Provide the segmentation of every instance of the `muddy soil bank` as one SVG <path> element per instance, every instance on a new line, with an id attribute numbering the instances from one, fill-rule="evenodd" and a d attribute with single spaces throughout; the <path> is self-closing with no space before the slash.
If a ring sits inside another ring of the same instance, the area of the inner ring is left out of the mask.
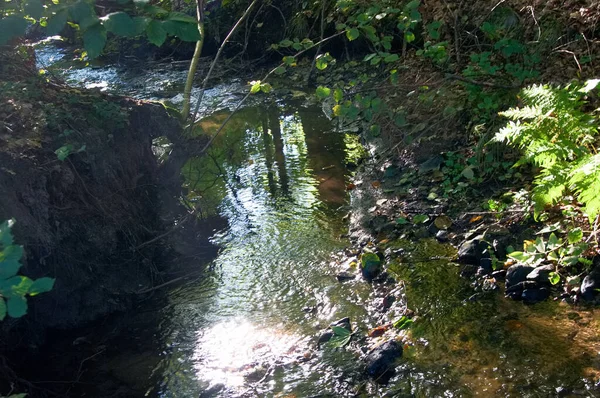
<path id="1" fill-rule="evenodd" d="M 1 325 L 1 352 L 13 363 L 26 361 L 46 341 L 46 331 L 69 331 L 96 322 L 116 312 L 127 310 L 149 290 L 170 279 L 164 264 L 193 239 L 195 248 L 200 246 L 208 257 L 213 250 L 196 224 L 191 209 L 182 208 L 177 199 L 181 193 L 180 164 L 196 146 L 182 143 L 180 123 L 160 105 L 75 89 L 43 80 L 31 72 L 4 64 L 0 76 L 0 220 L 13 219 L 17 222 L 13 229 L 16 243 L 24 246 L 25 251 L 20 274 L 35 278 L 46 276 L 57 279 L 51 292 L 29 298 L 28 315 L 19 319 L 7 318 Z M 169 160 L 158 157 L 152 141 L 160 136 L 171 142 Z"/>

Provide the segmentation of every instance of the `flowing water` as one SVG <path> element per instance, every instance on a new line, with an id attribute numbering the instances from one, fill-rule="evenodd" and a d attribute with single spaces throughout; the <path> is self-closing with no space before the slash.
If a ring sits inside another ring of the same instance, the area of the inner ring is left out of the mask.
<path id="1" fill-rule="evenodd" d="M 431 241 L 386 243 L 391 252 L 400 253 L 390 259 L 390 273 L 406 283 L 381 283 L 376 289 L 360 277 L 341 284 L 334 275 L 345 268 L 352 271 L 350 243 L 344 236 L 349 226 L 343 220 L 350 202 L 346 189 L 352 175 L 347 166 L 356 160 L 357 137 L 336 130 L 320 108 L 307 102 L 301 94 L 242 109 L 232 120 L 207 155 L 189 159 L 182 170 L 188 202 L 207 215 L 217 215 L 227 220 L 227 227 L 216 230 L 211 239 L 220 249 L 218 256 L 209 263 L 185 264 L 186 269 L 208 269 L 196 281 L 165 289 L 164 294 L 146 301 L 124 321 L 128 332 L 113 336 L 107 349 L 85 363 L 91 370 L 83 379 L 87 384 L 76 388 L 78 393 L 96 396 L 222 397 L 471 396 L 597 396 L 595 381 L 600 365 L 600 340 L 597 336 L 598 320 L 592 312 L 577 312 L 550 302 L 532 308 L 506 300 L 493 292 L 472 300 L 473 289 L 449 260 L 454 254 L 453 248 Z M 406 351 L 398 373 L 388 386 L 377 385 L 364 376 L 360 356 L 378 340 L 365 338 L 369 329 L 397 319 L 408 306 L 419 315 L 410 333 L 402 332 Z M 132 84 L 127 71 L 106 67 L 68 72 L 68 76 L 81 84 L 109 88 L 115 81 L 121 92 L 135 92 L 142 98 L 170 97 L 155 90 L 141 92 L 136 79 Z M 349 316 L 356 334 L 348 348 L 317 347 L 318 335 L 333 321 Z M 193 134 L 212 134 L 228 114 L 227 108 L 240 84 L 218 86 L 213 92 L 224 110 L 212 112 L 199 121 Z M 143 75 L 149 81 L 174 78 L 163 70 Z M 397 303 L 385 312 L 381 305 L 383 298 L 393 294 Z M 61 57 L 51 47 L 42 57 Z"/>

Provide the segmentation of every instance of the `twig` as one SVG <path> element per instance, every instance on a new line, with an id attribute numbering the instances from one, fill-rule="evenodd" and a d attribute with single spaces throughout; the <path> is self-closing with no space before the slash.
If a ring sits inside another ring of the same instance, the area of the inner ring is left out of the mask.
<path id="1" fill-rule="evenodd" d="M 254 0 L 249 6 L 244 13 L 232 28 L 226 37 L 221 44 L 212 62 L 208 72 L 203 81 L 202 87 L 200 91 L 191 121 L 188 129 L 188 133 L 191 132 L 202 102 L 205 91 L 210 77 L 221 55 L 226 44 L 232 36 L 243 21 L 249 14 L 254 5 L 258 2 L 258 0 Z M 186 121 L 189 117 L 189 115 L 186 115 Z"/>

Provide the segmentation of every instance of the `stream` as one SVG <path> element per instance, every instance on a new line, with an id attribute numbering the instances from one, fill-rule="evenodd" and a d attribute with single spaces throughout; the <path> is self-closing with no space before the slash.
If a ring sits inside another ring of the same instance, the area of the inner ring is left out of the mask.
<path id="1" fill-rule="evenodd" d="M 390 275 L 407 283 L 380 282 L 375 288 L 359 276 L 340 284 L 335 275 L 345 270 L 356 273 L 355 252 L 347 237 L 348 224 L 344 217 L 354 203 L 346 189 L 353 175 L 350 167 L 357 159 L 358 136 L 338 131 L 319 106 L 312 103 L 303 92 L 294 92 L 262 103 L 256 99 L 237 113 L 206 156 L 189 159 L 182 169 L 188 201 L 206 214 L 225 218 L 227 226 L 215 230 L 210 240 L 221 249 L 213 261 L 185 265 L 186 269 L 207 270 L 197 280 L 164 288 L 165 293 L 143 301 L 135 312 L 117 320 L 124 332 L 113 336 L 102 354 L 87 361 L 81 384 L 73 388 L 73 396 L 239 397 L 346 397 L 355 396 L 416 397 L 503 396 L 526 397 L 569 396 L 600 396 L 595 383 L 600 367 L 600 321 L 592 311 L 574 311 L 570 307 L 551 302 L 530 306 L 507 300 L 497 293 L 485 294 L 478 300 L 469 300 L 473 293 L 469 281 L 459 276 L 459 268 L 448 260 L 456 253 L 452 247 L 426 239 L 418 242 L 396 241 L 387 243 L 388 252 L 401 253 L 389 260 Z M 186 72 L 166 64 L 143 73 L 109 65 L 68 71 L 65 80 L 75 85 L 121 93 L 145 99 L 177 101 L 173 81 L 182 82 Z M 385 387 L 367 379 L 360 357 L 381 340 L 365 337 L 369 329 L 392 322 L 406 312 L 407 307 L 419 314 L 411 331 L 399 331 L 406 351 L 396 374 Z M 210 89 L 194 134 L 213 134 L 245 88 L 243 82 L 233 82 Z M 317 338 L 332 322 L 348 316 L 356 333 L 348 347 L 317 346 Z M 64 61 L 65 52 L 51 45 L 37 49 L 40 67 Z M 381 306 L 391 295 L 396 299 L 391 306 Z M 110 321 L 102 329 L 111 330 Z"/>

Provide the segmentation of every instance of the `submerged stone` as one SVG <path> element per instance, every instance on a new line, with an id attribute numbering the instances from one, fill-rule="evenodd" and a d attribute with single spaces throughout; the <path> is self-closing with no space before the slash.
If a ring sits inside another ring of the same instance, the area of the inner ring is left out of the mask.
<path id="1" fill-rule="evenodd" d="M 480 260 L 483 258 L 489 258 L 489 254 L 488 256 L 487 253 L 489 246 L 487 242 L 475 238 L 475 239 L 464 241 L 460 246 L 458 252 L 458 262 L 465 264 L 469 264 L 478 265 Z"/>
<path id="2" fill-rule="evenodd" d="M 387 383 L 391 377 L 395 374 L 395 366 L 398 359 L 402 357 L 403 351 L 401 344 L 394 340 L 389 340 L 372 350 L 367 356 L 365 360 L 367 365 L 367 374 L 377 382 L 380 383 Z"/>
<path id="3" fill-rule="evenodd" d="M 527 281 L 527 277 L 535 268 L 531 266 L 520 264 L 515 264 L 507 269 L 506 278 L 506 285 L 507 291 L 511 287 L 516 285 L 521 282 Z"/>
<path id="4" fill-rule="evenodd" d="M 592 301 L 595 297 L 596 293 L 596 289 L 600 288 L 600 271 L 598 268 L 594 268 L 583 280 L 580 287 L 580 291 L 582 298 L 588 301 Z"/>

